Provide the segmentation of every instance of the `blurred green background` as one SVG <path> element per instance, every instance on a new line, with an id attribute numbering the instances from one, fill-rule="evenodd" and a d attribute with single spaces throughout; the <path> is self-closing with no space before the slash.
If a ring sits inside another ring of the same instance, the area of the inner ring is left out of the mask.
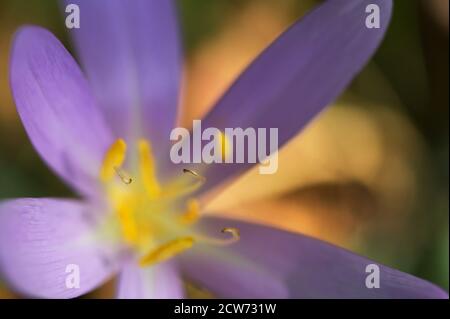
<path id="1" fill-rule="evenodd" d="M 374 58 L 337 102 L 280 153 L 280 172 L 262 189 L 256 175 L 250 172 L 212 205 L 226 204 L 239 218 L 258 219 L 262 222 L 315 236 L 345 247 L 383 263 L 432 281 L 448 290 L 449 283 L 448 188 L 448 104 L 448 0 L 395 0 L 393 19 L 384 42 Z M 186 124 L 204 114 L 242 69 L 283 30 L 319 1 L 309 0 L 219 0 L 211 1 L 183 0 L 178 2 L 185 50 L 185 97 L 182 121 Z M 8 62 L 12 36 L 20 25 L 33 23 L 49 28 L 71 50 L 71 45 L 56 0 L 0 0 L 0 199 L 16 197 L 72 196 L 71 192 L 43 163 L 28 140 L 16 113 L 8 82 Z M 12 297 L 4 285 L 0 297 Z M 271 214 L 275 209 L 279 218 L 273 220 Z"/>

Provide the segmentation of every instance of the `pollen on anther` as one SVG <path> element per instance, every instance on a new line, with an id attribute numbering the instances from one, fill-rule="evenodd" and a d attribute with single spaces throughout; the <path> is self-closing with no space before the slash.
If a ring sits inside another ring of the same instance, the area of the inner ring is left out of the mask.
<path id="1" fill-rule="evenodd" d="M 196 171 L 184 168 L 183 171 L 183 173 L 188 173 L 197 178 L 203 181 L 205 180 L 205 177 L 202 176 L 196 172 Z"/>
<path id="2" fill-rule="evenodd" d="M 133 180 L 132 179 L 124 170 L 118 167 L 114 167 L 114 169 L 119 177 L 120 177 L 121 181 L 125 184 L 131 184 Z"/>
<path id="3" fill-rule="evenodd" d="M 236 242 L 240 240 L 240 232 L 238 228 L 230 227 L 226 227 L 221 230 L 222 233 L 228 233 L 232 235 L 231 241 Z"/>

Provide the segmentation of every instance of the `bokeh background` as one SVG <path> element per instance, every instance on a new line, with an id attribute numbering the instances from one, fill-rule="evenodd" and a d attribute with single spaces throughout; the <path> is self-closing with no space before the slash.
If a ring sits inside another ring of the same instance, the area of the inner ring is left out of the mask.
<path id="1" fill-rule="evenodd" d="M 448 117 L 449 95 L 448 56 L 449 0 L 394 0 L 394 16 L 384 42 L 375 56 L 343 95 L 279 153 L 279 172 L 274 175 L 260 176 L 255 169 L 247 173 L 210 204 L 211 208 L 220 208 L 237 218 L 249 219 L 317 237 L 354 251 L 380 262 L 434 282 L 448 291 L 449 283 L 449 164 Z M 202 116 L 249 62 L 294 21 L 320 1 L 308 0 L 219 0 L 211 1 L 181 0 L 178 4 L 185 51 L 184 105 L 181 120 L 186 126 Z M 23 24 L 37 24 L 52 30 L 71 51 L 71 46 L 57 2 L 52 0 L 0 0 L 0 200 L 14 197 L 73 196 L 70 190 L 46 167 L 29 142 L 17 115 L 8 82 L 8 63 L 12 37 L 16 29 Z M 11 292 L 0 278 L 0 298 L 20 297 Z M 107 288 L 93 293 L 89 297 L 105 297 L 110 293 L 111 283 Z"/>

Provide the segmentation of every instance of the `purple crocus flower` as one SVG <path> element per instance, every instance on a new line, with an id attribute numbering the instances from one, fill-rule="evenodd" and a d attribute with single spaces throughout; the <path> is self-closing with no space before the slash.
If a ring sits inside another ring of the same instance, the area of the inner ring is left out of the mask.
<path id="1" fill-rule="evenodd" d="M 439 288 L 423 280 L 379 264 L 380 288 L 366 288 L 366 267 L 374 262 L 345 250 L 312 238 L 246 222 L 199 215 L 199 203 L 207 199 L 206 194 L 249 168 L 251 164 L 194 165 L 186 169 L 186 175 L 168 159 L 169 135 L 176 121 L 181 73 L 181 58 L 174 7 L 170 1 L 77 0 L 81 13 L 81 28 L 72 32 L 88 81 L 74 60 L 52 33 L 38 27 L 26 26 L 17 33 L 12 52 L 10 80 L 19 115 L 35 148 L 50 167 L 81 195 L 81 199 L 29 198 L 8 200 L 0 204 L 0 269 L 13 288 L 26 295 L 51 298 L 74 297 L 87 293 L 118 273 L 118 298 L 183 298 L 182 276 L 204 287 L 220 297 L 275 298 L 329 297 L 334 298 L 447 298 L 447 294 Z M 204 127 L 230 127 L 279 128 L 279 141 L 282 145 L 297 133 L 344 89 L 376 50 L 389 23 L 391 0 L 328 0 L 293 25 L 254 61 L 203 120 Z M 380 6 L 381 21 L 379 30 L 365 28 L 365 8 L 369 3 Z M 78 267 L 80 283 L 72 286 L 66 284 L 72 265 Z"/>

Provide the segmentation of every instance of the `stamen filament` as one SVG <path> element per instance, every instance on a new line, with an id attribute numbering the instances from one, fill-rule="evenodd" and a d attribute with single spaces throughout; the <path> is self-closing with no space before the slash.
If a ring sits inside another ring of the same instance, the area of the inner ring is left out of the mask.
<path id="1" fill-rule="evenodd" d="M 195 241 L 193 237 L 185 237 L 181 238 L 178 238 L 160 246 L 146 255 L 140 259 L 139 263 L 142 267 L 161 262 L 166 260 L 192 247 Z"/>
<path id="2" fill-rule="evenodd" d="M 139 163 L 140 171 L 144 186 L 148 193 L 151 198 L 157 198 L 161 192 L 161 188 L 156 176 L 155 169 L 155 164 L 150 143 L 143 139 L 138 141 Z"/>
<path id="3" fill-rule="evenodd" d="M 182 197 L 186 195 L 194 192 L 202 186 L 206 182 L 206 178 L 202 176 L 195 171 L 188 169 L 183 169 L 183 173 L 187 173 L 196 178 L 196 182 L 191 184 L 186 185 L 183 183 L 177 182 L 179 183 L 172 183 L 171 185 L 167 185 L 164 189 L 161 196 L 165 199 L 169 199 L 173 197 Z"/>
<path id="4" fill-rule="evenodd" d="M 198 200 L 192 199 L 188 201 L 187 205 L 187 209 L 180 217 L 180 223 L 184 225 L 190 225 L 197 221 L 199 217 L 199 213 L 200 207 Z"/>

